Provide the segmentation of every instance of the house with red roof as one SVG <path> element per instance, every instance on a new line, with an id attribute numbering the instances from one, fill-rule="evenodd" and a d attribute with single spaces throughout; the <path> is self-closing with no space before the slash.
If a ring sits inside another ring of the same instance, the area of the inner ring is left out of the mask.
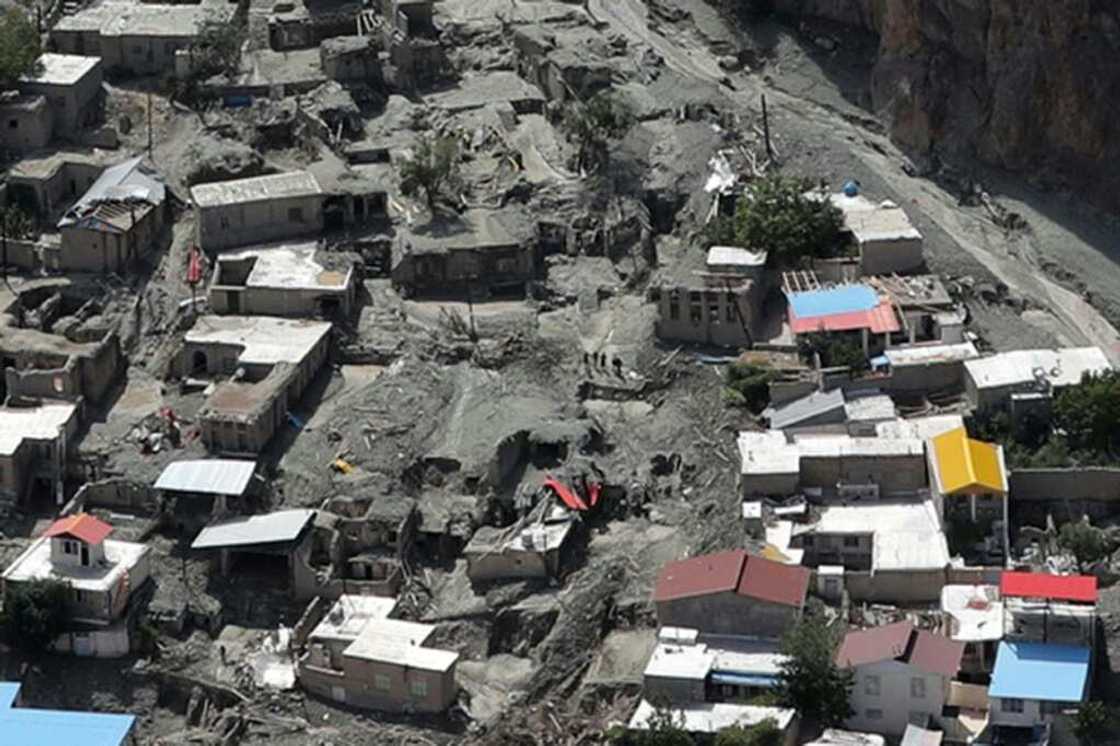
<path id="1" fill-rule="evenodd" d="M 849 729 L 900 737 L 910 723 L 923 727 L 940 724 L 941 713 L 949 693 L 950 684 L 959 672 L 965 643 L 918 628 L 905 621 L 869 629 L 849 632 L 844 638 L 836 656 L 837 666 L 854 672 L 854 684 L 849 700 L 854 713 L 845 724 Z"/>
<path id="2" fill-rule="evenodd" d="M 801 615 L 811 574 L 810 570 L 801 566 L 782 564 L 738 549 L 671 562 L 663 566 L 656 583 L 653 597 L 660 626 L 692 628 L 706 633 L 779 638 Z"/>
<path id="3" fill-rule="evenodd" d="M 113 527 L 90 514 L 78 513 L 55 520 L 0 576 L 4 596 L 20 585 L 38 580 L 57 580 L 69 586 L 69 612 L 73 628 L 55 641 L 55 651 L 104 657 L 126 655 L 130 650 L 129 633 L 136 605 L 129 602 L 150 579 L 150 548 L 143 544 L 108 539 Z"/>
<path id="4" fill-rule="evenodd" d="M 1071 575 L 1010 571 L 1001 573 L 999 591 L 1008 619 L 1008 637 L 1019 640 L 1080 646 L 1094 648 L 1096 641 L 1096 608 L 1098 597 L 1098 585 L 1096 576 Z"/>

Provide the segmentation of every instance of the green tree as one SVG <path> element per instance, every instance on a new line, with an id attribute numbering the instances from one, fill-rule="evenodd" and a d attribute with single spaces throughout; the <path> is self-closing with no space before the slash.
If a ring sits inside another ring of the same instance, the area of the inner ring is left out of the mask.
<path id="1" fill-rule="evenodd" d="M 1103 532 L 1084 521 L 1069 522 L 1062 526 L 1058 535 L 1058 546 L 1073 555 L 1081 572 L 1089 564 L 1100 560 L 1106 557 L 1110 551 L 1109 543 Z"/>
<path id="2" fill-rule="evenodd" d="M 775 720 L 769 718 L 752 726 L 746 727 L 737 725 L 720 730 L 715 737 L 713 746 L 781 746 L 784 739 L 783 733 Z"/>
<path id="3" fill-rule="evenodd" d="M 244 25 L 237 21 L 224 21 L 213 17 L 204 19 L 200 24 L 194 40 L 190 47 L 191 63 L 191 78 L 200 80 L 216 75 L 236 76 L 240 71 L 243 44 L 246 38 L 246 30 Z"/>
<path id="4" fill-rule="evenodd" d="M 31 237 L 33 225 L 31 218 L 24 210 L 14 205 L 0 208 L 0 236 L 12 239 L 25 239 Z"/>
<path id="5" fill-rule="evenodd" d="M 776 266 L 796 266 L 809 257 L 829 256 L 835 252 L 842 226 L 841 211 L 828 201 L 805 196 L 812 186 L 806 181 L 773 174 L 751 181 L 737 202 L 735 221 L 736 245 L 769 252 L 768 262 Z"/>
<path id="6" fill-rule="evenodd" d="M 1120 716 L 1114 708 L 1098 701 L 1092 701 L 1083 704 L 1079 709 L 1073 723 L 1074 734 L 1083 746 L 1095 746 L 1108 740 L 1120 729 Z"/>
<path id="7" fill-rule="evenodd" d="M 1053 417 L 1056 428 L 1063 432 L 1073 450 L 1085 449 L 1112 456 L 1120 442 L 1120 373 L 1113 370 L 1098 374 L 1087 374 L 1078 385 L 1064 388 L 1056 398 L 1053 408 Z"/>
<path id="8" fill-rule="evenodd" d="M 848 700 L 854 679 L 852 671 L 840 669 L 835 663 L 836 639 L 831 630 L 818 618 L 804 618 L 786 634 L 780 649 L 787 658 L 781 662 L 777 693 L 783 705 L 794 708 L 804 717 L 824 727 L 841 725 L 853 712 Z"/>
<path id="9" fill-rule="evenodd" d="M 574 102 L 566 112 L 563 122 L 565 128 L 578 145 L 577 169 L 591 173 L 605 165 L 609 159 L 608 143 L 610 139 L 621 137 L 635 121 L 632 113 L 622 102 L 605 92 L 600 92 L 584 103 Z"/>
<path id="10" fill-rule="evenodd" d="M 668 706 L 657 706 L 648 723 L 648 728 L 643 731 L 630 730 L 623 728 L 612 729 L 607 735 L 609 742 L 615 746 L 695 746 L 695 740 L 684 730 L 682 721 L 675 718 Z"/>
<path id="11" fill-rule="evenodd" d="M 411 158 L 404 161 L 400 167 L 401 191 L 407 196 L 414 196 L 422 190 L 429 208 L 433 209 L 444 191 L 456 182 L 458 174 L 459 152 L 457 141 L 451 137 L 435 137 L 421 135 Z"/>
<path id="12" fill-rule="evenodd" d="M 0 87 L 7 88 L 13 86 L 23 74 L 28 72 L 32 69 L 41 53 L 41 40 L 37 29 L 22 9 L 10 8 L 0 18 Z"/>
<path id="13" fill-rule="evenodd" d="M 758 413 L 769 404 L 769 384 L 774 378 L 774 372 L 768 369 L 745 363 L 736 363 L 729 365 L 726 376 L 727 387 L 733 393 L 728 397 L 731 402 L 748 408 L 751 412 Z"/>
<path id="14" fill-rule="evenodd" d="M 798 351 L 806 360 L 815 354 L 819 355 L 822 367 L 847 367 L 857 372 L 865 371 L 869 367 L 868 358 L 864 355 L 861 342 L 850 335 L 822 332 L 815 332 L 798 336 Z"/>
<path id="15" fill-rule="evenodd" d="M 70 591 L 66 584 L 53 580 L 37 580 L 10 586 L 5 595 L 4 609 L 0 613 L 0 627 L 7 642 L 29 654 L 37 654 L 47 651 L 54 640 L 66 629 L 69 618 L 67 606 Z"/>

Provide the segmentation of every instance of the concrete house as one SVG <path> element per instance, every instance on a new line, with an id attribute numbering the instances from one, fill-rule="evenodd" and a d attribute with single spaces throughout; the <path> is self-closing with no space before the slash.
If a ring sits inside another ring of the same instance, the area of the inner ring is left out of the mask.
<path id="1" fill-rule="evenodd" d="M 51 112 L 51 125 L 53 134 L 64 139 L 76 139 L 85 131 L 102 121 L 104 98 L 102 90 L 103 66 L 100 57 L 52 53 L 44 53 L 40 57 L 32 71 L 20 77 L 19 88 L 24 94 L 45 96 Z"/>
<path id="2" fill-rule="evenodd" d="M 197 242 L 204 251 L 211 252 L 223 249 L 320 234 L 324 228 L 324 192 L 313 175 L 307 172 L 299 171 L 197 185 L 191 188 L 191 197 L 195 207 L 197 220 Z"/>
<path id="3" fill-rule="evenodd" d="M 61 504 L 63 492 L 61 488 L 73 442 L 80 422 L 79 406 L 70 402 L 46 401 L 28 406 L 0 406 L 0 504 L 6 504 L 12 507 L 34 501 Z"/>
<path id="4" fill-rule="evenodd" d="M 891 299 L 865 284 L 847 284 L 786 293 L 788 304 L 788 323 L 791 331 L 795 336 L 822 333 L 843 335 L 858 339 L 865 355 L 869 357 L 893 345 L 892 336 L 904 330 L 903 320 Z"/>
<path id="5" fill-rule="evenodd" d="M 50 108 L 46 98 L 39 94 L 25 94 L 15 90 L 0 92 L 0 146 L 3 150 L 21 153 L 41 149 L 49 144 L 52 134 L 52 117 Z"/>
<path id="6" fill-rule="evenodd" d="M 89 152 L 73 150 L 64 150 L 44 155 L 28 156 L 12 165 L 7 175 L 8 200 L 36 217 L 41 223 L 54 225 L 66 210 L 99 178 L 105 167 L 107 154 L 100 151 Z"/>
<path id="7" fill-rule="evenodd" d="M 514 578 L 556 578 L 559 574 L 565 548 L 573 534 L 575 520 L 568 511 L 558 506 L 539 521 L 524 525 L 519 523 L 507 528 L 484 526 L 478 528 L 462 552 L 467 562 L 467 575 L 474 584 Z"/>
<path id="8" fill-rule="evenodd" d="M 992 537 L 986 538 L 982 554 L 986 557 L 1000 559 L 1007 556 L 1009 548 L 1008 535 L 1008 481 L 1002 446 L 969 438 L 963 427 L 939 435 L 929 440 L 926 448 L 931 480 L 931 490 L 934 500 L 938 502 L 943 520 L 950 523 L 965 522 L 975 524 L 980 520 L 992 526 Z"/>
<path id="9" fill-rule="evenodd" d="M 10 398 L 35 399 L 39 398 L 65 400 L 73 403 L 81 399 L 93 402 L 99 401 L 119 382 L 117 378 L 123 359 L 117 334 L 110 331 L 97 341 L 73 341 L 69 338 L 35 329 L 20 328 L 13 325 L 5 326 L 0 319 L 0 363 L 4 368 L 3 394 Z"/>
<path id="10" fill-rule="evenodd" d="M 1058 575 L 1043 573 L 1004 571 L 1000 576 L 999 593 L 1006 611 L 1007 639 L 1095 648 L 1097 641 L 1097 618 L 1098 586 L 1096 576 Z"/>
<path id="11" fill-rule="evenodd" d="M 41 579 L 59 580 L 70 586 L 70 615 L 74 630 L 59 637 L 54 648 L 60 652 L 71 651 L 77 655 L 95 655 L 101 657 L 117 657 L 128 653 L 130 645 L 126 615 L 131 597 L 142 589 L 150 576 L 150 548 L 143 544 L 106 539 L 113 527 L 88 514 L 80 513 L 57 520 L 8 567 L 1 577 L 5 594 L 19 584 Z"/>
<path id="12" fill-rule="evenodd" d="M 397 606 L 396 599 L 364 596 L 343 595 L 317 623 L 308 636 L 298 661 L 298 679 L 303 688 L 321 697 L 356 707 L 396 713 L 437 713 L 445 711 L 457 698 L 455 675 L 458 653 L 426 646 L 426 642 L 435 630 L 434 626 L 389 618 Z M 301 624 L 313 623 L 306 615 Z"/>
<path id="13" fill-rule="evenodd" d="M 211 451 L 238 454 L 255 454 L 263 449 L 278 429 L 286 425 L 288 410 L 298 403 L 303 393 L 325 363 L 329 353 L 331 323 L 258 316 L 202 316 L 186 334 L 180 361 L 181 376 L 226 376 L 214 389 L 198 414 L 203 441 Z"/>
<path id="14" fill-rule="evenodd" d="M 191 550 L 208 554 L 222 575 L 227 576 L 238 566 L 246 566 L 270 581 L 278 578 L 286 580 L 291 593 L 298 599 L 307 596 L 301 590 L 310 586 L 308 576 L 313 574 L 307 560 L 310 550 L 310 534 L 316 514 L 315 510 L 291 509 L 262 514 L 233 516 L 217 520 L 201 530 L 191 543 Z"/>
<path id="15" fill-rule="evenodd" d="M 313 317 L 346 318 L 352 313 L 357 294 L 356 257 L 346 254 L 325 252 L 313 240 L 270 245 L 220 254 L 216 259 L 208 295 L 211 312 L 218 314 L 238 314 L 309 318 Z"/>
<path id="16" fill-rule="evenodd" d="M 884 361 L 872 360 L 872 369 L 881 370 L 881 362 L 885 362 L 890 377 L 885 386 L 894 393 L 937 393 L 947 391 L 959 391 L 964 385 L 964 366 L 966 362 L 978 358 L 979 354 L 972 342 L 964 341 L 957 343 L 939 343 L 912 345 L 890 348 L 883 352 Z"/>
<path id="17" fill-rule="evenodd" d="M 960 673 L 970 681 L 986 681 L 993 668 L 998 644 L 1011 630 L 1010 618 L 1006 613 L 998 588 L 994 586 L 946 585 L 941 592 L 942 631 L 949 638 L 964 644 Z"/>
<path id="18" fill-rule="evenodd" d="M 964 644 L 933 633 L 916 629 L 910 622 L 900 622 L 871 629 L 848 632 L 836 655 L 837 666 L 854 671 L 855 679 L 849 702 L 855 713 L 845 722 L 847 728 L 901 737 L 909 724 L 924 726 L 939 723 L 951 682 L 959 671 Z"/>
<path id="19" fill-rule="evenodd" d="M 693 628 L 706 633 L 769 637 L 778 637 L 801 616 L 811 572 L 806 568 L 774 562 L 740 549 L 666 563 L 660 571 L 653 593 L 659 626 Z"/>
<path id="20" fill-rule="evenodd" d="M 136 717 L 126 714 L 53 710 L 28 707 L 21 702 L 21 684 L 17 682 L 0 682 L 0 730 L 8 744 L 46 745 L 58 743 L 61 734 L 81 734 L 80 741 L 85 746 L 132 746 L 136 745 L 134 726 Z"/>
<path id="21" fill-rule="evenodd" d="M 1062 388 L 1080 383 L 1086 373 L 1099 373 L 1113 369 L 1107 357 L 1099 347 L 1080 348 L 1015 350 L 966 361 L 964 378 L 965 392 L 969 402 L 975 409 L 1002 408 L 1012 404 L 1013 411 L 1016 395 L 1040 394 L 1051 396 Z"/>
<path id="22" fill-rule="evenodd" d="M 922 235 L 913 225 L 904 210 L 889 201 L 876 204 L 859 194 L 851 195 L 837 193 L 830 196 L 830 200 L 842 213 L 845 232 L 858 250 L 862 275 L 870 275 L 913 272 L 919 270 L 924 264 Z"/>
<path id="23" fill-rule="evenodd" d="M 58 268 L 69 271 L 111 273 L 124 273 L 156 246 L 158 237 L 165 225 L 166 188 L 161 179 L 143 165 L 143 156 L 138 156 L 108 168 L 64 215 L 58 224 L 61 240 Z"/>
<path id="24" fill-rule="evenodd" d="M 1000 643 L 988 693 L 991 705 L 989 715 L 991 725 L 1003 728 L 1013 728 L 1028 732 L 1053 721 L 1057 714 L 1070 710 L 1075 710 L 1088 699 L 1091 677 L 1091 650 L 1087 647 L 1019 641 L 1005 641 Z"/>
<path id="25" fill-rule="evenodd" d="M 167 507 L 181 535 L 192 535 L 212 520 L 227 517 L 230 513 L 248 513 L 250 497 L 253 491 L 256 462 L 249 460 L 218 459 L 178 460 L 167 465 L 152 487 Z"/>

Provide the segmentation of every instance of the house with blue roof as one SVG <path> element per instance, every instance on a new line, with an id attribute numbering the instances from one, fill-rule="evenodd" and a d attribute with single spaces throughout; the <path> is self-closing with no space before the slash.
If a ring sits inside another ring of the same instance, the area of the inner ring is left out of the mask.
<path id="1" fill-rule="evenodd" d="M 1033 728 L 1051 722 L 1056 714 L 1077 707 L 1088 698 L 1091 676 L 1091 655 L 1088 647 L 1022 641 L 1005 641 L 1000 643 L 988 693 L 990 704 L 990 724 L 999 727 Z"/>
<path id="2" fill-rule="evenodd" d="M 0 742 L 19 746 L 72 746 L 77 743 L 86 746 L 130 746 L 136 742 L 133 736 L 135 716 L 127 714 L 97 713 L 40 709 L 19 706 L 21 684 L 14 682 L 0 682 Z"/>

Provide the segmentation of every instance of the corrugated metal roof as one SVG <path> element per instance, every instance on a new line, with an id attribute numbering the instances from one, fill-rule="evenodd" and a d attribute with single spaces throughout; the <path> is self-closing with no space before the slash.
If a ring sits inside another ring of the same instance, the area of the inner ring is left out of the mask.
<path id="1" fill-rule="evenodd" d="M 250 516 L 243 516 L 214 523 L 202 530 L 191 545 L 191 549 L 209 549 L 228 548 L 295 541 L 313 519 L 316 511 L 305 509 L 297 509 Z"/>
<path id="2" fill-rule="evenodd" d="M 911 623 L 903 621 L 870 629 L 850 632 L 845 636 L 837 655 L 837 664 L 842 667 L 854 667 L 886 660 L 898 659 L 905 654 L 912 633 L 914 629 Z"/>
<path id="3" fill-rule="evenodd" d="M 71 746 L 76 743 L 85 746 L 122 746 L 132 729 L 135 719 L 133 715 L 52 710 L 18 707 L 12 707 L 21 686 L 17 683 L 0 683 L 0 739 L 5 744 L 33 746 Z"/>
<path id="4" fill-rule="evenodd" d="M 255 461 L 219 459 L 205 459 L 201 460 L 184 460 L 171 463 L 164 470 L 154 485 L 155 489 L 172 491 L 240 496 L 244 493 L 248 484 L 254 473 L 256 466 Z"/>
<path id="5" fill-rule="evenodd" d="M 769 602 L 799 608 L 803 606 L 810 579 L 811 572 L 808 568 L 775 562 L 756 555 L 748 554 L 745 567 L 737 590 L 739 594 Z"/>
<path id="6" fill-rule="evenodd" d="M 958 673 L 965 646 L 964 642 L 955 641 L 942 635 L 923 630 L 917 630 L 907 657 L 907 662 L 921 670 L 951 678 Z"/>
<path id="7" fill-rule="evenodd" d="M 807 317 L 803 317 L 795 313 L 794 306 L 790 306 L 788 317 L 792 333 L 799 334 L 818 332 L 834 332 L 867 329 L 874 334 L 891 333 L 901 330 L 901 326 L 894 308 L 889 300 L 885 299 L 873 309 Z"/>
<path id="8" fill-rule="evenodd" d="M 1098 597 L 1097 578 L 1093 576 L 1061 575 L 1006 571 L 1001 574 L 1000 591 L 1002 596 L 1007 597 L 1039 598 L 1054 600 L 1082 602 L 1096 604 Z"/>
<path id="9" fill-rule="evenodd" d="M 823 392 L 817 391 L 778 407 L 770 407 L 762 414 L 770 420 L 770 428 L 774 430 L 783 430 L 811 420 L 815 420 L 830 414 L 835 416 L 829 419 L 833 422 L 840 423 L 845 421 L 845 402 L 842 390 L 838 388 Z"/>
<path id="10" fill-rule="evenodd" d="M 788 293 L 789 306 L 795 315 L 802 318 L 817 317 L 871 310 L 879 305 L 880 299 L 874 289 L 866 285 L 854 284 L 801 292 Z"/>
<path id="11" fill-rule="evenodd" d="M 988 697 L 1070 702 L 1081 702 L 1085 694 L 1089 668 L 1090 650 L 1084 647 L 1030 642 L 1004 642 L 999 644 Z"/>
<path id="12" fill-rule="evenodd" d="M 1007 493 L 1007 480 L 998 446 L 969 438 L 964 427 L 933 437 L 933 444 L 936 456 L 938 476 L 944 494 L 984 494 L 993 493 L 1003 495 Z"/>
<path id="13" fill-rule="evenodd" d="M 747 556 L 745 551 L 740 549 L 699 556 L 667 563 L 663 567 L 658 577 L 654 592 L 654 602 L 660 602 L 735 590 L 738 585 L 743 566 Z"/>
<path id="14" fill-rule="evenodd" d="M 138 156 L 109 167 L 104 170 L 98 178 L 82 196 L 65 214 L 57 226 L 62 227 L 72 224 L 83 217 L 99 204 L 106 202 L 119 202 L 140 201 L 159 206 L 165 201 L 166 189 L 162 181 L 149 173 L 142 167 L 143 157 Z"/>

